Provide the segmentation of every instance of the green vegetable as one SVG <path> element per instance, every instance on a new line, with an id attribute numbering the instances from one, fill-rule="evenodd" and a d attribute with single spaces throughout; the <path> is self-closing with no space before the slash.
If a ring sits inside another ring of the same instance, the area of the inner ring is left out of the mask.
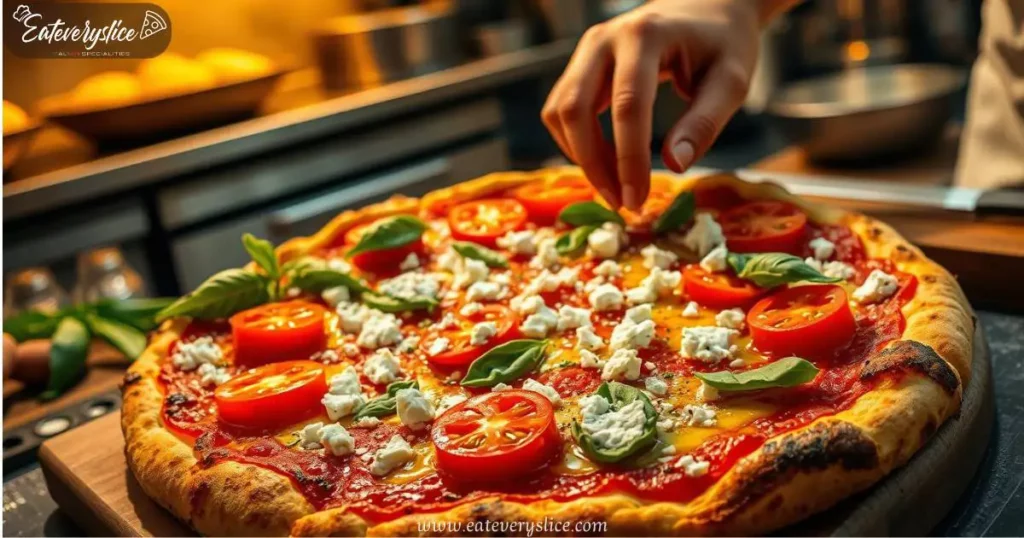
<path id="1" fill-rule="evenodd" d="M 378 310 L 388 313 L 396 313 L 419 310 L 424 310 L 431 311 L 439 304 L 437 300 L 433 298 L 421 296 L 415 297 L 411 299 L 405 299 L 375 292 L 364 292 L 361 297 L 363 303 Z"/>
<path id="2" fill-rule="evenodd" d="M 417 240 L 428 227 L 419 219 L 409 215 L 399 215 L 382 221 L 372 227 L 367 229 L 355 246 L 346 253 L 346 257 L 350 258 L 357 254 L 365 252 L 395 248 L 403 246 Z"/>
<path id="3" fill-rule="evenodd" d="M 11 334 L 19 342 L 34 339 L 48 338 L 52 336 L 62 318 L 61 314 L 49 314 L 33 310 L 29 310 L 3 320 L 3 332 Z"/>
<path id="4" fill-rule="evenodd" d="M 740 254 L 730 253 L 727 258 L 728 263 L 736 272 L 738 276 L 750 281 L 763 288 L 773 288 L 784 284 L 802 281 L 824 283 L 833 283 L 843 280 L 839 278 L 827 277 L 796 256 L 784 253 Z"/>
<path id="5" fill-rule="evenodd" d="M 235 268 L 222 271 L 212 276 L 191 293 L 183 296 L 167 307 L 159 312 L 156 319 L 159 322 L 172 317 L 189 317 L 201 319 L 225 318 L 239 311 L 263 304 L 269 301 L 268 280 L 261 275 L 241 269 Z"/>
<path id="6" fill-rule="evenodd" d="M 683 191 L 675 198 L 670 206 L 654 222 L 652 228 L 656 234 L 661 234 L 677 230 L 681 228 L 692 219 L 696 206 L 695 196 L 692 191 Z"/>
<path id="7" fill-rule="evenodd" d="M 567 256 L 573 256 L 579 254 L 587 245 L 587 240 L 590 234 L 598 229 L 599 225 L 583 225 L 575 228 L 559 237 L 555 244 L 556 250 L 559 254 Z"/>
<path id="8" fill-rule="evenodd" d="M 652 404 L 644 393 L 635 387 L 616 382 L 606 382 L 601 385 L 595 393 L 609 402 L 611 408 L 609 412 L 618 411 L 635 401 L 641 401 L 645 418 L 643 425 L 643 433 L 624 446 L 613 448 L 599 446 L 589 433 L 585 432 L 579 422 L 574 420 L 571 428 L 574 436 L 581 447 L 592 460 L 603 463 L 615 463 L 648 450 L 655 445 L 657 439 L 656 426 L 658 415 Z"/>
<path id="9" fill-rule="evenodd" d="M 278 261 L 273 245 L 268 241 L 257 238 L 251 234 L 247 233 L 242 236 L 243 246 L 250 256 L 266 273 L 271 279 L 275 280 L 280 277 L 281 273 Z"/>
<path id="10" fill-rule="evenodd" d="M 729 391 L 733 392 L 758 390 L 768 388 L 795 386 L 809 382 L 815 378 L 819 370 L 810 362 L 798 357 L 787 357 L 756 369 L 737 372 L 724 371 L 708 373 L 695 372 L 694 375 L 707 384 L 721 391 Z"/>
<path id="11" fill-rule="evenodd" d="M 114 320 L 105 319 L 91 313 L 86 313 L 85 317 L 88 327 L 93 334 L 102 338 L 124 354 L 128 359 L 133 360 L 139 357 L 145 349 L 147 344 L 146 335 L 133 327 Z"/>
<path id="12" fill-rule="evenodd" d="M 290 280 L 290 284 L 306 292 L 319 293 L 326 289 L 339 286 L 343 286 L 355 292 L 364 292 L 370 289 L 363 281 L 344 272 L 328 268 L 327 264 L 322 260 L 314 258 L 302 258 L 297 263 L 289 264 L 288 273 Z"/>
<path id="13" fill-rule="evenodd" d="M 508 268 L 508 260 L 500 253 L 491 249 L 469 242 L 454 242 L 451 247 L 462 256 L 466 258 L 475 259 L 484 262 L 488 267 L 495 268 Z"/>
<path id="14" fill-rule="evenodd" d="M 41 398 L 47 400 L 55 398 L 74 385 L 85 372 L 85 365 L 90 343 L 90 334 L 85 325 L 78 318 L 71 316 L 62 318 L 53 335 L 49 361 L 50 371 L 49 379 L 46 390 L 41 394 Z"/>
<path id="15" fill-rule="evenodd" d="M 573 226 L 600 225 L 606 222 L 614 222 L 625 226 L 624 218 L 616 212 L 596 202 L 590 201 L 585 202 L 578 202 L 570 205 L 563 209 L 558 218 L 560 221 Z"/>
<path id="16" fill-rule="evenodd" d="M 511 341 L 493 348 L 472 362 L 461 384 L 468 387 L 492 387 L 500 383 L 507 383 L 519 378 L 533 371 L 545 359 L 546 340 L 534 340 L 524 339 Z"/>
<path id="17" fill-rule="evenodd" d="M 121 300 L 109 299 L 100 300 L 93 306 L 97 315 L 103 318 L 123 323 L 143 332 L 147 332 L 156 328 L 157 324 L 154 319 L 155 315 L 175 301 L 171 298 L 137 298 Z"/>
<path id="18" fill-rule="evenodd" d="M 396 397 L 399 390 L 411 388 L 418 388 L 418 384 L 416 380 L 409 380 L 405 381 L 397 381 L 388 385 L 385 393 L 369 401 L 353 416 L 353 420 L 358 420 L 365 417 L 384 417 L 395 413 L 397 408 Z"/>

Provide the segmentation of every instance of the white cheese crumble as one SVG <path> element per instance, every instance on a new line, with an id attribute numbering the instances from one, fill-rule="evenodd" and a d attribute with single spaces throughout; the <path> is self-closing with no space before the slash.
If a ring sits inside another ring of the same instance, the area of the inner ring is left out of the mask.
<path id="1" fill-rule="evenodd" d="M 736 358 L 729 363 L 729 367 L 732 368 L 740 368 L 744 367 L 746 363 L 745 362 L 744 360 L 740 358 Z"/>
<path id="2" fill-rule="evenodd" d="M 497 334 L 497 330 L 496 323 L 492 321 L 486 321 L 475 324 L 471 330 L 470 339 L 470 345 L 477 346 L 485 344 L 488 340 Z"/>
<path id="3" fill-rule="evenodd" d="M 690 477 L 698 477 L 707 473 L 709 468 L 709 462 L 696 460 L 692 455 L 687 454 L 683 456 L 675 463 L 675 467 L 683 469 L 685 474 Z"/>
<path id="4" fill-rule="evenodd" d="M 215 366 L 209 363 L 204 363 L 199 365 L 197 372 L 200 376 L 200 384 L 205 387 L 216 386 L 220 385 L 230 380 L 231 376 L 225 368 Z"/>
<path id="5" fill-rule="evenodd" d="M 529 315 L 520 326 L 521 333 L 530 338 L 543 338 L 558 325 L 558 314 L 552 309 L 542 305 L 534 313 Z"/>
<path id="6" fill-rule="evenodd" d="M 550 386 L 530 378 L 528 378 L 523 383 L 521 389 L 536 392 L 546 397 L 552 404 L 556 408 L 560 406 L 562 401 L 560 395 L 554 388 Z"/>
<path id="7" fill-rule="evenodd" d="M 590 351 L 582 348 L 579 353 L 580 361 L 580 367 L 585 368 L 599 369 L 604 366 L 604 362 L 597 355 Z"/>
<path id="8" fill-rule="evenodd" d="M 615 260 L 604 260 L 595 267 L 593 271 L 594 275 L 602 276 L 608 278 L 621 276 L 622 272 L 621 266 Z"/>
<path id="9" fill-rule="evenodd" d="M 494 282 L 475 282 L 468 289 L 466 295 L 466 300 L 470 302 L 477 301 L 492 301 L 500 299 L 505 294 L 505 287 L 498 283 Z"/>
<path id="10" fill-rule="evenodd" d="M 378 350 L 363 363 L 363 373 L 372 383 L 380 385 L 385 385 L 396 381 L 401 371 L 399 359 L 387 348 Z"/>
<path id="11" fill-rule="evenodd" d="M 705 402 L 709 402 L 717 400 L 720 396 L 719 391 L 714 387 L 702 381 L 700 386 L 696 392 L 695 397 L 698 401 Z"/>
<path id="12" fill-rule="evenodd" d="M 701 404 L 700 405 L 686 404 L 682 411 L 682 418 L 686 425 L 690 426 L 711 427 L 717 424 L 716 411 L 707 405 Z"/>
<path id="13" fill-rule="evenodd" d="M 414 431 L 424 429 L 434 417 L 434 407 L 418 389 L 409 388 L 400 390 L 396 394 L 396 403 L 397 413 L 402 424 Z"/>
<path id="14" fill-rule="evenodd" d="M 593 351 L 603 348 L 606 343 L 593 330 L 592 326 L 582 326 L 576 329 L 577 344 L 576 347 L 581 350 Z"/>
<path id="15" fill-rule="evenodd" d="M 478 282 L 486 281 L 490 274 L 490 270 L 486 263 L 480 260 L 469 258 L 464 258 L 458 269 L 454 272 L 455 276 L 452 283 L 452 287 L 457 290 L 462 289 Z"/>
<path id="16" fill-rule="evenodd" d="M 624 298 L 623 294 L 616 286 L 609 284 L 603 284 L 589 294 L 589 303 L 595 311 L 600 311 L 615 310 L 622 307 Z"/>
<path id="17" fill-rule="evenodd" d="M 652 307 L 648 303 L 630 308 L 625 312 L 624 319 L 635 323 L 639 323 L 652 319 Z"/>
<path id="18" fill-rule="evenodd" d="M 604 380 L 635 380 L 639 378 L 642 362 L 635 349 L 617 349 L 605 363 L 602 370 L 601 377 Z"/>
<path id="19" fill-rule="evenodd" d="M 321 293 L 321 298 L 329 305 L 333 308 L 336 308 L 339 304 L 350 301 L 351 298 L 349 289 L 345 286 L 337 286 L 325 289 Z"/>
<path id="20" fill-rule="evenodd" d="M 448 248 L 437 256 L 437 265 L 440 269 L 445 270 L 454 274 L 461 268 L 462 258 L 454 249 Z"/>
<path id="21" fill-rule="evenodd" d="M 726 242 L 722 228 L 709 213 L 698 213 L 695 217 L 694 224 L 684 237 L 683 242 L 685 246 L 696 252 L 702 257 L 706 256 L 713 248 Z"/>
<path id="22" fill-rule="evenodd" d="M 342 258 L 331 258 L 326 261 L 327 268 L 333 271 L 348 273 L 352 271 L 352 265 Z"/>
<path id="23" fill-rule="evenodd" d="M 450 344 L 450 340 L 445 337 L 438 337 L 429 346 L 427 351 L 429 355 L 434 356 L 438 355 L 448 350 Z"/>
<path id="24" fill-rule="evenodd" d="M 877 269 L 874 269 L 868 276 L 864 283 L 853 292 L 853 299 L 861 303 L 872 303 L 881 301 L 893 295 L 899 288 L 899 280 L 894 276 Z"/>
<path id="25" fill-rule="evenodd" d="M 657 396 L 664 396 L 668 390 L 668 385 L 664 380 L 656 376 L 653 376 L 645 378 L 644 383 L 646 390 Z"/>
<path id="26" fill-rule="evenodd" d="M 725 245 L 721 244 L 712 249 L 701 261 L 699 265 L 705 271 L 712 273 L 725 271 L 728 267 L 727 261 L 728 251 Z"/>
<path id="27" fill-rule="evenodd" d="M 583 308 L 564 305 L 559 308 L 558 312 L 557 329 L 559 332 L 576 328 L 592 326 L 591 318 L 591 310 Z"/>
<path id="28" fill-rule="evenodd" d="M 323 422 L 315 422 L 304 426 L 297 434 L 300 440 L 300 445 L 303 449 L 312 450 L 320 447 L 320 433 L 323 428 Z"/>
<path id="29" fill-rule="evenodd" d="M 682 311 L 681 315 L 685 318 L 693 319 L 700 317 L 698 304 L 694 301 L 689 301 Z"/>
<path id="30" fill-rule="evenodd" d="M 355 443 L 354 439 L 348 431 L 342 426 L 338 424 L 330 424 L 323 427 L 319 432 L 319 442 L 325 448 L 334 456 L 344 456 L 353 452 L 355 447 Z"/>
<path id="31" fill-rule="evenodd" d="M 376 427 L 381 424 L 381 420 L 377 417 L 365 416 L 354 422 L 350 427 L 365 428 L 370 429 Z"/>
<path id="32" fill-rule="evenodd" d="M 809 246 L 812 250 L 815 258 L 822 261 L 828 260 L 835 253 L 835 244 L 831 241 L 823 237 L 818 237 L 809 241 Z"/>
<path id="33" fill-rule="evenodd" d="M 588 236 L 587 241 L 590 253 L 594 258 L 612 258 L 616 257 L 627 242 L 627 238 L 621 225 L 610 222 L 606 222 L 599 228 L 595 230 Z"/>
<path id="34" fill-rule="evenodd" d="M 212 337 L 204 336 L 196 339 L 190 342 L 179 342 L 171 359 L 173 364 L 178 368 L 185 371 L 193 370 L 203 364 L 219 365 L 222 361 L 223 355 L 221 350 Z"/>
<path id="35" fill-rule="evenodd" d="M 736 348 L 732 343 L 733 338 L 739 334 L 737 330 L 720 327 L 690 327 L 683 329 L 683 336 L 680 350 L 683 357 L 697 360 L 711 364 L 716 364 L 724 359 L 730 359 Z"/>
<path id="36" fill-rule="evenodd" d="M 515 312 L 521 315 L 528 315 L 537 312 L 540 308 L 545 306 L 544 300 L 540 296 L 534 295 L 524 296 L 526 295 L 520 295 L 512 298 L 510 302 L 510 308 Z"/>
<path id="37" fill-rule="evenodd" d="M 656 267 L 663 269 L 667 269 L 673 265 L 678 260 L 678 256 L 674 252 L 659 248 L 656 244 L 651 244 L 641 249 L 641 254 L 643 258 L 643 266 L 649 269 Z"/>
<path id="38" fill-rule="evenodd" d="M 556 247 L 556 239 L 552 237 L 546 237 L 537 241 L 537 254 L 530 260 L 530 266 L 537 268 L 552 268 L 558 265 L 559 261 L 559 257 Z"/>
<path id="39" fill-rule="evenodd" d="M 504 248 L 515 254 L 533 256 L 537 251 L 537 246 L 535 240 L 535 233 L 529 229 L 522 231 L 512 231 L 497 239 L 497 244 L 500 248 Z"/>
<path id="40" fill-rule="evenodd" d="M 811 257 L 809 257 L 804 260 L 808 265 L 817 270 L 825 276 L 832 278 L 838 278 L 847 280 L 854 276 L 856 272 L 854 268 L 850 265 L 840 261 L 827 261 L 823 262 Z"/>
<path id="41" fill-rule="evenodd" d="M 580 399 L 580 405 L 582 417 L 581 427 L 583 431 L 589 435 L 597 447 L 612 450 L 624 447 L 643 435 L 646 418 L 641 400 L 636 400 L 624 406 L 618 410 L 612 410 L 607 400 L 597 395 L 589 395 Z"/>
<path id="42" fill-rule="evenodd" d="M 402 261 L 399 266 L 400 271 L 408 271 L 416 269 L 420 267 L 420 261 L 415 253 L 410 252 Z"/>
<path id="43" fill-rule="evenodd" d="M 483 304 L 476 302 L 470 302 L 465 304 L 461 307 L 459 311 L 460 315 L 468 317 L 473 316 L 477 314 L 483 309 Z"/>
<path id="44" fill-rule="evenodd" d="M 409 300 L 419 297 L 425 297 L 436 298 L 440 289 L 440 284 L 435 274 L 411 272 L 401 274 L 393 278 L 382 281 L 377 288 L 382 293 L 402 299 Z"/>
<path id="45" fill-rule="evenodd" d="M 655 335 L 655 324 L 650 318 L 637 323 L 627 316 L 625 316 L 618 325 L 614 328 L 609 342 L 609 346 L 612 350 L 645 348 L 649 346 Z"/>
<path id="46" fill-rule="evenodd" d="M 323 396 L 322 402 L 331 420 L 336 421 L 357 411 L 365 402 L 358 376 L 354 368 L 347 365 L 343 371 L 332 376 L 329 380 L 329 392 Z"/>
<path id="47" fill-rule="evenodd" d="M 715 316 L 716 326 L 738 330 L 742 330 L 744 326 L 745 314 L 740 308 L 734 308 L 721 311 Z"/>
<path id="48" fill-rule="evenodd" d="M 390 314 L 377 313 L 368 317 L 362 324 L 362 328 L 357 338 L 356 343 L 361 347 L 368 349 L 376 349 L 398 343 L 402 339 L 402 335 L 400 331 L 401 323 L 396 316 Z"/>
<path id="49" fill-rule="evenodd" d="M 439 416 L 456 405 L 465 401 L 468 399 L 466 395 L 462 394 L 450 394 L 441 398 L 436 407 L 436 415 Z"/>
<path id="50" fill-rule="evenodd" d="M 504 391 L 513 390 L 514 387 L 504 383 L 499 382 L 495 385 L 491 387 L 491 392 L 499 392 Z"/>
<path id="51" fill-rule="evenodd" d="M 666 271 L 656 267 L 651 269 L 650 273 L 643 279 L 638 287 L 627 290 L 625 296 L 628 302 L 633 305 L 651 303 L 656 302 L 660 296 L 671 293 L 674 289 L 678 287 L 682 278 L 682 274 L 678 271 Z"/>
<path id="52" fill-rule="evenodd" d="M 395 434 L 389 440 L 387 444 L 376 452 L 370 467 L 370 472 L 376 476 L 384 476 L 396 469 L 415 459 L 415 453 L 407 441 L 400 434 Z"/>

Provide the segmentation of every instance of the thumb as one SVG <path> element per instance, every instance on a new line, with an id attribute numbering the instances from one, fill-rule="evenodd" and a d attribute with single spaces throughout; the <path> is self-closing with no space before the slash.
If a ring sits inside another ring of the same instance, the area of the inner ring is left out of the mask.
<path id="1" fill-rule="evenodd" d="M 698 88 L 688 110 L 669 131 L 665 139 L 662 151 L 663 160 L 670 169 L 678 173 L 685 171 L 711 146 L 727 122 L 743 103 L 749 86 L 749 78 L 745 69 L 737 62 L 720 60 L 713 65 L 699 83 Z"/>

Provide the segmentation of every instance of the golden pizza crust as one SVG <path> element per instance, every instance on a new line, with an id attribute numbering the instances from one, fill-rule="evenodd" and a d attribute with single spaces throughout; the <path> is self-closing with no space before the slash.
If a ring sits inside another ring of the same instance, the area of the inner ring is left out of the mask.
<path id="1" fill-rule="evenodd" d="M 491 499 L 465 504 L 441 513 L 412 515 L 376 525 L 340 508 L 316 512 L 286 477 L 258 467 L 229 462 L 200 469 L 190 446 L 162 427 L 160 414 L 162 395 L 156 381 L 160 362 L 185 325 L 180 321 L 165 323 L 126 377 L 122 422 L 129 465 L 148 495 L 202 533 L 214 535 L 423 535 L 421 522 L 518 521 L 607 521 L 609 535 L 761 534 L 794 523 L 872 485 L 895 468 L 905 463 L 959 407 L 963 380 L 969 379 L 973 329 L 970 307 L 954 278 L 886 225 L 868 217 L 807 202 L 772 184 L 751 184 L 725 174 L 703 178 L 678 180 L 681 189 L 719 184 L 731 186 L 747 197 L 783 199 L 802 207 L 815 221 L 848 225 L 861 236 L 870 257 L 893 258 L 900 270 L 916 275 L 920 283 L 914 299 L 902 308 L 908 322 L 903 337 L 865 362 L 862 378 L 898 368 L 910 375 L 887 377 L 877 389 L 864 395 L 848 409 L 772 439 L 739 462 L 711 488 L 689 503 L 645 503 L 625 495 L 520 504 Z M 344 211 L 313 237 L 292 239 L 278 248 L 283 260 L 317 249 L 354 226 L 387 215 L 418 212 L 423 208 L 486 196 L 527 182 L 579 171 L 572 167 L 522 173 L 498 173 L 426 195 L 422 200 L 399 197 L 356 211 Z M 434 527 L 427 534 L 447 534 Z"/>

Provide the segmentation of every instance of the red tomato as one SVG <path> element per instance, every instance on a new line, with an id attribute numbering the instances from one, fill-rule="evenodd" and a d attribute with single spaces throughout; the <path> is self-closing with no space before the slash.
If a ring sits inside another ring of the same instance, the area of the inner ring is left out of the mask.
<path id="1" fill-rule="evenodd" d="M 759 350 L 777 355 L 795 355 L 807 358 L 822 357 L 850 342 L 856 329 L 856 325 L 845 289 L 835 285 L 805 285 L 786 289 L 762 299 L 751 308 L 747 315 L 747 321 L 753 342 Z"/>
<path id="2" fill-rule="evenodd" d="M 549 400 L 536 392 L 520 390 L 510 390 L 482 394 L 455 406 L 436 419 L 430 435 L 435 446 L 438 470 L 456 480 L 466 482 L 520 481 L 524 475 L 536 471 L 549 463 L 559 450 L 561 443 L 554 416 L 554 410 Z"/>
<path id="3" fill-rule="evenodd" d="M 457 205 L 448 213 L 448 220 L 452 235 L 455 239 L 469 241 L 491 247 L 496 247 L 496 240 L 511 231 L 519 230 L 525 224 L 527 217 L 527 211 L 520 202 L 510 199 L 489 199 L 467 202 Z"/>
<path id="4" fill-rule="evenodd" d="M 747 307 L 767 291 L 752 283 L 728 273 L 709 273 L 696 264 L 686 266 L 684 270 L 683 277 L 684 290 L 689 298 L 702 305 L 714 308 L 722 308 Z"/>
<path id="5" fill-rule="evenodd" d="M 299 301 L 290 301 L 281 303 L 271 303 L 240 312 L 230 318 L 235 354 L 235 364 L 250 367 L 287 360 L 305 359 L 326 347 L 327 336 L 324 324 L 326 309 L 320 305 Z"/>
<path id="6" fill-rule="evenodd" d="M 554 223 L 562 210 L 573 203 L 592 200 L 594 196 L 594 189 L 584 177 L 576 176 L 561 176 L 550 182 L 539 181 L 528 184 L 514 191 L 514 196 L 526 209 L 531 219 L 539 224 L 550 225 Z"/>
<path id="7" fill-rule="evenodd" d="M 374 272 L 385 272 L 396 269 L 411 252 L 420 255 L 425 254 L 425 248 L 421 237 L 410 243 L 399 247 L 358 253 L 351 258 L 352 263 L 362 269 Z M 366 231 L 376 223 L 376 222 L 356 226 L 345 233 L 344 241 L 348 248 L 355 246 Z"/>
<path id="8" fill-rule="evenodd" d="M 519 337 L 518 324 L 518 316 L 507 307 L 500 305 L 486 305 L 478 312 L 469 316 L 453 313 L 457 326 L 438 331 L 433 331 L 422 339 L 421 348 L 427 355 L 427 360 L 436 365 L 446 367 L 463 367 L 467 366 L 491 348 Z M 471 331 L 474 325 L 485 321 L 493 321 L 496 325 L 497 333 L 481 345 L 471 345 Z M 449 340 L 448 350 L 436 355 L 431 355 L 428 351 L 435 340 L 442 337 Z"/>
<path id="9" fill-rule="evenodd" d="M 807 216 L 794 205 L 778 201 L 757 201 L 741 205 L 722 214 L 718 219 L 726 239 L 729 250 L 736 252 L 779 252 L 798 253 L 803 245 L 806 234 Z"/>
<path id="10" fill-rule="evenodd" d="M 719 211 L 725 211 L 745 202 L 741 195 L 731 187 L 723 185 L 719 186 L 702 188 L 698 185 L 694 190 L 695 200 L 697 207 L 712 209 Z"/>
<path id="11" fill-rule="evenodd" d="M 274 428 L 299 422 L 319 414 L 322 408 L 320 401 L 328 389 L 323 366 L 311 360 L 295 360 L 265 365 L 233 378 L 215 389 L 214 393 L 219 419 L 234 425 L 252 428 Z"/>

